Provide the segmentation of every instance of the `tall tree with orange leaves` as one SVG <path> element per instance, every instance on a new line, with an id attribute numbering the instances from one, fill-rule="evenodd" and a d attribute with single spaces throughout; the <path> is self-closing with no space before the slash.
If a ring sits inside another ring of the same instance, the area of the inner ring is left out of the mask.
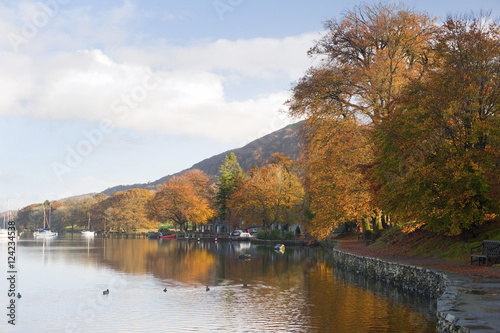
<path id="1" fill-rule="evenodd" d="M 292 98 L 286 103 L 290 116 L 307 118 L 302 163 L 305 170 L 305 182 L 312 219 L 310 229 L 316 237 L 323 238 L 339 223 L 372 215 L 380 210 L 374 205 L 373 194 L 367 175 L 373 164 L 376 151 L 372 139 L 379 126 L 397 110 L 395 102 L 408 81 L 420 78 L 428 66 L 428 46 L 435 27 L 433 21 L 427 15 L 400 5 L 381 3 L 357 6 L 346 12 L 340 20 L 330 20 L 325 23 L 326 33 L 308 53 L 320 59 L 319 65 L 309 69 L 304 77 L 299 80 L 292 89 Z"/>
<path id="2" fill-rule="evenodd" d="M 308 230 L 311 236 L 318 239 L 325 238 L 337 224 L 359 220 L 372 216 L 374 212 L 370 183 L 366 181 L 367 167 L 373 159 L 374 148 L 369 139 L 366 127 L 360 125 L 353 120 L 340 122 L 326 119 L 305 134 L 305 143 L 300 163 L 304 167 L 302 181 L 309 197 L 307 209 L 311 219 L 308 223 Z"/>
<path id="3" fill-rule="evenodd" d="M 289 158 L 281 154 L 275 154 L 270 158 L 270 163 L 260 169 L 256 168 L 250 171 L 250 178 L 238 188 L 236 192 L 231 195 L 228 206 L 233 215 L 240 217 L 247 226 L 258 225 L 267 231 L 273 224 L 282 223 L 296 223 L 300 221 L 304 191 L 294 170 L 293 165 Z"/>
<path id="4" fill-rule="evenodd" d="M 150 216 L 160 221 L 171 221 L 178 225 L 181 230 L 187 231 L 188 222 L 195 224 L 205 224 L 217 214 L 213 207 L 213 182 L 208 175 L 199 170 L 190 170 L 178 176 L 172 177 L 168 182 L 164 183 L 149 203 L 149 208 Z"/>
<path id="5" fill-rule="evenodd" d="M 117 192 L 108 197 L 101 196 L 95 200 L 100 200 L 92 205 L 90 209 L 85 212 L 86 224 L 91 220 L 91 225 L 94 230 L 105 230 L 103 231 L 114 230 L 128 232 L 143 228 L 148 229 L 157 227 L 157 222 L 149 218 L 147 210 L 147 205 L 153 196 L 151 191 L 143 189 L 131 189 L 121 192 Z"/>
<path id="6" fill-rule="evenodd" d="M 498 111 L 500 104 L 500 25 L 484 16 L 449 18 L 435 34 L 432 67 L 420 81 L 412 81 L 399 101 L 398 112 L 386 122 L 377 136 L 378 144 L 381 148 L 375 170 L 376 178 L 380 186 L 380 202 L 388 211 L 404 220 L 413 220 L 425 224 L 428 229 L 449 235 L 472 234 L 477 227 L 500 216 L 500 119 Z"/>

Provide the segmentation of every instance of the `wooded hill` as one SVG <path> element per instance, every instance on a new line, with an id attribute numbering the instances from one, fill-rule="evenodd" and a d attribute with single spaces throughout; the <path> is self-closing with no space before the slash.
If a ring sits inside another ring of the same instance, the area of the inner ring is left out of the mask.
<path id="1" fill-rule="evenodd" d="M 172 175 L 167 175 L 155 181 L 148 183 L 142 183 L 130 185 L 120 185 L 106 189 L 101 192 L 107 195 L 111 195 L 117 192 L 132 189 L 144 189 L 155 190 L 161 184 L 167 181 L 173 176 L 178 175 L 186 171 L 194 169 L 198 169 L 213 177 L 217 176 L 221 165 L 224 161 L 224 158 L 232 152 L 237 156 L 238 162 L 243 170 L 247 171 L 256 166 L 262 166 L 270 158 L 272 154 L 279 152 L 288 156 L 293 160 L 297 159 L 300 149 L 301 144 L 299 132 L 303 125 L 302 121 L 285 127 L 253 141 L 242 147 L 224 152 L 206 159 L 195 164 L 192 167 Z"/>

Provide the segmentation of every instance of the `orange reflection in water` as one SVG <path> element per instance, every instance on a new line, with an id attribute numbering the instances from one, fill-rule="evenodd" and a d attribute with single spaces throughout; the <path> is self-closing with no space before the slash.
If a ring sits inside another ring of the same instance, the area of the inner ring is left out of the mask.
<path id="1" fill-rule="evenodd" d="M 252 321 L 253 327 L 271 329 L 270 322 L 274 323 L 276 330 L 315 332 L 435 332 L 435 321 L 429 304 L 405 295 L 382 284 L 368 281 L 336 269 L 331 262 L 312 250 L 287 248 L 284 254 L 278 253 L 267 247 L 259 247 L 236 243 L 217 244 L 213 243 L 177 241 L 106 239 L 102 259 L 113 268 L 129 273 L 140 274 L 150 273 L 157 278 L 186 286 L 198 285 L 208 285 L 212 287 L 211 293 L 217 297 L 221 322 L 225 319 L 232 323 L 230 318 L 241 317 Z M 239 254 L 251 254 L 250 260 L 239 260 Z M 242 283 L 247 283 L 249 287 L 242 289 Z"/>

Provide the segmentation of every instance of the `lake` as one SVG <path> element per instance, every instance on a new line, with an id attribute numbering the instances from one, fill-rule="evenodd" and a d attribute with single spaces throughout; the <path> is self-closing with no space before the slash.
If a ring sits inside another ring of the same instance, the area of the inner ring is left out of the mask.
<path id="1" fill-rule="evenodd" d="M 15 327 L 8 323 L 9 289 L 6 240 L 0 240 L 1 254 L 0 267 L 5 276 L 0 283 L 2 316 L 0 332 L 343 332 L 436 332 L 435 302 L 413 295 L 406 295 L 381 283 L 368 281 L 335 268 L 327 250 L 287 247 L 283 253 L 274 251 L 272 247 L 242 243 L 136 239 L 85 239 L 79 235 L 69 235 L 51 240 L 35 240 L 29 235 L 23 235 L 16 248 L 16 291 L 21 293 L 22 299 L 15 299 Z M 250 260 L 239 260 L 239 254 L 250 254 Z M 102 295 L 105 289 L 110 289 L 109 295 Z"/>

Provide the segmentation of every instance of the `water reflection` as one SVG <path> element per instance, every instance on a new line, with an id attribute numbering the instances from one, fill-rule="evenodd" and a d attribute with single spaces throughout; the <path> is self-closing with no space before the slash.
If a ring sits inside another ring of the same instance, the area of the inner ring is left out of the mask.
<path id="1" fill-rule="evenodd" d="M 275 252 L 272 247 L 254 246 L 249 243 L 223 243 L 167 240 L 86 238 L 75 236 L 42 242 L 31 240 L 20 241 L 24 286 L 23 303 L 26 299 L 23 316 L 39 322 L 39 327 L 51 327 L 46 331 L 58 331 L 51 320 L 37 316 L 39 307 L 49 303 L 62 324 L 70 321 L 77 331 L 180 332 L 193 331 L 252 332 L 435 332 L 435 312 L 434 303 L 419 297 L 405 295 L 381 283 L 365 280 L 337 269 L 322 250 L 287 247 L 284 253 Z M 92 313 L 92 320 L 87 316 L 81 316 L 81 304 L 93 304 L 100 301 L 98 310 Z M 118 279 L 122 288 L 110 288 L 110 297 L 103 301 L 102 292 Z M 168 330 L 156 325 L 160 317 L 168 320 Z M 240 260 L 241 253 L 249 256 L 250 260 Z M 210 292 L 205 292 L 205 285 L 210 285 Z M 29 323 L 24 322 L 25 328 L 30 328 Z M 161 291 L 167 286 L 168 293 Z"/>
<path id="2" fill-rule="evenodd" d="M 430 332 L 435 330 L 435 303 L 414 295 L 406 295 L 380 282 L 373 281 L 336 269 L 320 250 L 288 247 L 284 254 L 274 251 L 271 247 L 253 246 L 249 243 L 224 243 L 176 241 L 168 240 L 157 242 L 142 242 L 140 247 L 129 248 L 130 243 L 115 239 L 108 241 L 105 259 L 120 270 L 128 272 L 148 272 L 170 284 L 181 283 L 185 285 L 242 286 L 246 282 L 249 287 L 244 290 L 230 288 L 224 297 L 232 314 L 236 310 L 257 314 L 257 318 L 268 318 L 269 312 L 273 314 L 275 329 L 285 324 L 287 328 L 312 326 L 323 332 L 334 328 L 339 332 L 369 331 L 377 327 L 386 329 L 396 325 L 399 331 L 418 332 Z M 240 254 L 250 254 L 250 260 L 239 260 Z M 286 323 L 280 320 L 276 318 L 286 318 Z"/>

